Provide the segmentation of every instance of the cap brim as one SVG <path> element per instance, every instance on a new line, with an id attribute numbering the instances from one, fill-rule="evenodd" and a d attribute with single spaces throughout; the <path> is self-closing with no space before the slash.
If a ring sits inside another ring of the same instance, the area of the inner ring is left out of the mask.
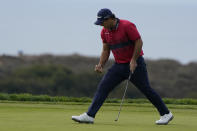
<path id="1" fill-rule="evenodd" d="M 98 20 L 93 24 L 97 25 L 101 25 L 103 22 L 104 21 Z"/>

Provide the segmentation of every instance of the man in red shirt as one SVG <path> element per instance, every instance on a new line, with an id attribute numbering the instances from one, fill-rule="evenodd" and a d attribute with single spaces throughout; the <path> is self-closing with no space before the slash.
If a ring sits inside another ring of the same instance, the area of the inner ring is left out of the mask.
<path id="1" fill-rule="evenodd" d="M 100 25 L 104 27 L 101 32 L 101 36 L 103 44 L 103 48 L 100 59 L 99 64 L 95 66 L 95 71 L 101 73 L 103 72 L 103 68 L 109 57 L 111 51 L 113 54 L 115 59 L 115 63 L 108 71 L 104 76 L 100 83 L 99 83 L 97 91 L 91 104 L 87 112 L 82 114 L 79 116 L 72 116 L 72 120 L 82 123 L 94 123 L 94 119 L 96 114 L 104 102 L 110 92 L 119 84 L 123 81 L 128 78 L 129 74 L 132 73 L 130 80 L 147 98 L 157 109 L 160 114 L 160 120 L 156 120 L 156 124 L 161 125 L 168 124 L 169 121 L 173 119 L 173 115 L 168 109 L 164 103 L 161 98 L 151 87 L 149 83 L 147 71 L 145 62 L 144 62 L 142 46 L 143 44 L 141 37 L 135 25 L 129 21 L 116 18 L 114 14 L 108 9 L 104 8 L 99 11 L 97 15 L 97 20 L 95 23 L 96 25 Z"/>

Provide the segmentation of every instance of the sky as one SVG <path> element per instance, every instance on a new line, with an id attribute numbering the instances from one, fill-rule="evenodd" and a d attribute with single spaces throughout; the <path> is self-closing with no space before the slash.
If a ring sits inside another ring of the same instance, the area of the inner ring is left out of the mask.
<path id="1" fill-rule="evenodd" d="M 43 54 L 68 55 L 77 53 L 86 56 L 98 56 L 99 58 L 102 48 L 102 42 L 100 36 L 100 32 L 102 27 L 94 25 L 97 13 L 102 8 L 108 8 L 119 18 L 128 20 L 134 23 L 141 35 L 144 44 L 143 45 L 144 57 L 151 59 L 174 59 L 183 63 L 196 62 L 197 60 L 197 14 L 197 0 L 117 0 L 69 0 L 71 1 L 63 0 L 0 0 L 0 55 L 6 54 L 7 55 L 17 55 L 20 50 L 25 54 L 36 55 Z M 110 58 L 113 58 L 112 53 Z"/>

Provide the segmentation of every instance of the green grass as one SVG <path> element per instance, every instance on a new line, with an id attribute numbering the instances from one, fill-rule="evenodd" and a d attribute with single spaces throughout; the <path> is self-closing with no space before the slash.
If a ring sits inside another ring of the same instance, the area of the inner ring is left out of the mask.
<path id="1" fill-rule="evenodd" d="M 19 102 L 10 102 L 6 103 L 5 101 L 0 103 L 0 131 L 89 131 L 150 131 L 196 131 L 197 127 L 197 105 L 168 105 L 168 106 L 174 114 L 175 118 L 169 125 L 165 126 L 159 126 L 154 124 L 154 121 L 159 118 L 158 114 L 155 109 L 149 104 L 128 104 L 124 105 L 118 122 L 113 121 L 117 115 L 119 107 L 119 104 L 105 104 L 101 109 L 97 115 L 95 120 L 95 124 L 82 124 L 76 123 L 71 120 L 71 115 L 78 115 L 86 111 L 89 105 L 89 104 L 70 103 L 41 103 Z"/>
<path id="2" fill-rule="evenodd" d="M 24 93 L 26 94 L 14 94 L 0 93 L 0 100 L 3 101 L 21 101 L 38 102 L 50 102 L 54 103 L 61 102 L 73 102 L 88 103 L 92 101 L 92 98 L 86 97 L 81 97 L 79 98 L 75 97 L 57 96 L 39 95 L 35 95 Z M 185 98 L 181 99 L 165 98 L 162 100 L 167 104 L 187 105 L 197 105 L 197 99 Z M 143 98 L 139 99 L 139 98 L 137 99 L 125 99 L 124 103 L 150 103 L 147 99 Z M 113 98 L 106 99 L 105 103 L 120 103 L 121 101 L 121 99 L 114 98 Z"/>

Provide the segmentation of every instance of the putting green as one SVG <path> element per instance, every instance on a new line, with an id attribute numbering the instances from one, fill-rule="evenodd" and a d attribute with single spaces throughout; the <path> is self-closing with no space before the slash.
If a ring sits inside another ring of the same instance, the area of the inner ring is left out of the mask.
<path id="1" fill-rule="evenodd" d="M 117 116 L 119 107 L 118 105 L 106 104 L 102 107 L 97 116 L 95 120 L 95 124 L 82 124 L 76 123 L 71 120 L 71 115 L 78 115 L 86 111 L 89 105 L 90 104 L 86 104 L 78 105 L 76 103 L 70 104 L 60 103 L 62 104 L 48 103 L 42 104 L 30 103 L 27 102 L 23 103 L 0 103 L 0 131 L 89 131 L 150 131 L 197 131 L 197 106 L 168 105 L 175 117 L 173 121 L 168 125 L 159 126 L 154 124 L 155 120 L 159 118 L 157 111 L 149 104 L 134 104 L 124 105 L 118 122 L 114 121 Z"/>

